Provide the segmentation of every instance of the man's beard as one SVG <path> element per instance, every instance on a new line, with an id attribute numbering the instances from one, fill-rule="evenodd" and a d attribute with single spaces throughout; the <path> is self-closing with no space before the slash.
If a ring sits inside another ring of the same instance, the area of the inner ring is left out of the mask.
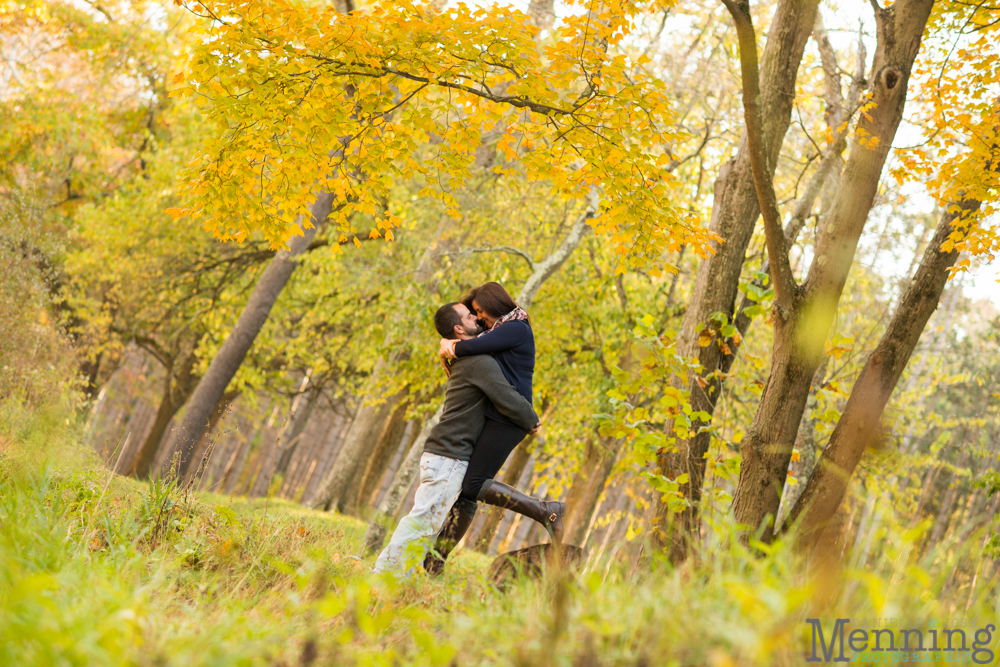
<path id="1" fill-rule="evenodd" d="M 467 327 L 463 325 L 463 328 L 468 336 L 476 336 L 485 331 L 485 329 L 477 320 L 475 328 L 471 330 Z"/>

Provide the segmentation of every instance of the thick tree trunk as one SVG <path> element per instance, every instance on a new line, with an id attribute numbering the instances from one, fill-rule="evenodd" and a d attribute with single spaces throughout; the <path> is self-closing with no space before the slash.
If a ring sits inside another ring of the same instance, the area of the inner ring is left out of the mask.
<path id="1" fill-rule="evenodd" d="M 722 364 L 723 352 L 719 345 L 699 346 L 698 326 L 708 324 L 712 314 L 721 311 L 732 317 L 744 259 L 760 210 L 753 182 L 747 138 L 745 134 L 740 143 L 737 156 L 724 166 L 715 184 L 715 196 L 710 229 L 726 240 L 716 246 L 716 254 L 702 261 L 678 339 L 678 352 L 687 358 L 696 357 L 705 374 L 710 375 L 709 384 L 703 388 L 696 378 L 689 378 L 692 409 L 712 414 L 721 388 L 721 381 L 713 374 Z M 807 41 L 816 21 L 818 0 L 782 0 L 776 9 L 761 64 L 762 111 L 765 122 L 763 127 L 769 175 L 773 177 L 783 140 L 789 126 L 795 95 L 797 74 Z M 687 536 L 698 530 L 698 514 L 705 470 L 705 455 L 710 444 L 710 435 L 706 432 L 678 444 L 678 453 L 667 455 L 660 463 L 660 473 L 672 478 L 686 472 L 690 479 L 682 488 L 691 505 L 673 521 L 672 558 L 682 560 L 688 548 Z M 654 514 L 660 529 L 671 522 L 667 505 L 657 499 Z M 653 534 L 662 547 L 668 543 L 667 533 L 654 529 Z M 695 429 L 709 424 L 695 422 Z"/>
<path id="2" fill-rule="evenodd" d="M 419 460 L 423 453 L 423 449 L 430 432 L 439 421 L 443 410 L 443 403 L 432 416 L 426 420 L 420 432 L 403 461 L 400 465 L 385 497 L 378 507 L 375 515 L 370 522 L 364 540 L 366 552 L 380 549 L 386 533 L 387 525 L 405 499 L 407 493 L 411 487 L 419 466 Z"/>
<path id="3" fill-rule="evenodd" d="M 818 407 L 818 394 L 823 385 L 830 359 L 828 355 L 819 366 L 812 379 L 806 405 L 805 414 L 800 424 L 794 447 L 800 453 L 799 466 L 790 466 L 789 478 L 794 471 L 794 477 L 797 484 L 793 485 L 789 484 L 787 478 L 785 487 L 783 491 L 776 525 L 780 527 L 803 491 L 805 483 L 813 473 L 817 460 L 816 425 L 818 420 L 808 415 Z"/>
<path id="4" fill-rule="evenodd" d="M 368 507 L 373 501 L 372 497 L 377 491 L 383 476 L 398 448 L 406 426 L 405 418 L 409 402 L 403 401 L 398 403 L 387 422 L 382 434 L 374 448 L 363 473 L 360 477 L 359 492 L 356 499 L 356 506 L 359 510 Z"/>
<path id="5" fill-rule="evenodd" d="M 565 526 L 564 542 L 584 547 L 584 543 L 600 499 L 612 470 L 622 449 L 623 440 L 607 437 L 600 437 L 593 447 L 586 460 L 582 472 L 574 481 L 567 498 L 567 518 Z"/>
<path id="6" fill-rule="evenodd" d="M 957 251 L 945 252 L 940 248 L 954 230 L 952 223 L 959 217 L 978 209 L 978 202 L 964 202 L 958 210 L 945 213 L 913 279 L 906 290 L 884 335 L 861 371 L 828 445 L 789 517 L 791 525 L 798 522 L 804 527 L 799 542 L 806 549 L 815 544 L 825 526 L 832 520 L 846 492 L 847 484 L 865 449 L 874 442 L 882 413 L 927 322 L 937 306 L 949 273 L 958 256 Z"/>
<path id="7" fill-rule="evenodd" d="M 289 249 L 280 251 L 271 261 L 257 282 L 247 304 L 229 335 L 198 384 L 179 430 L 177 447 L 180 454 L 179 475 L 183 478 L 191 466 L 194 450 L 204 434 L 213 413 L 231 380 L 235 376 L 253 343 L 266 321 L 274 305 L 298 264 L 297 257 L 307 250 L 317 231 L 332 210 L 334 195 L 321 192 L 310 208 L 312 228 L 304 229 L 303 235 L 289 240 Z M 300 219 L 299 226 L 305 226 Z"/>
<path id="8" fill-rule="evenodd" d="M 330 471 L 319 487 L 310 504 L 314 508 L 319 508 L 352 514 L 357 511 L 357 497 L 360 490 L 362 476 L 371 454 L 386 431 L 395 409 L 406 396 L 407 390 L 403 389 L 375 404 L 361 402 Z M 380 364 L 375 374 L 383 374 L 385 364 Z"/>
<path id="9" fill-rule="evenodd" d="M 784 270 L 773 270 L 787 264 L 787 255 L 782 256 L 781 229 L 765 223 L 775 293 L 774 342 L 770 375 L 752 424 L 743 442 L 740 476 L 733 502 L 735 518 L 755 531 L 763 526 L 762 539 L 770 541 L 793 445 L 808 394 L 810 381 L 823 355 L 823 349 L 867 218 L 875 197 L 883 167 L 902 116 L 911 68 L 934 0 L 900 0 L 886 9 L 876 8 L 878 43 L 871 80 L 874 106 L 859 119 L 852 149 L 831 214 L 821 235 L 806 282 L 801 288 L 789 282 Z M 755 184 L 766 209 L 773 207 L 773 188 L 769 179 L 757 177 L 761 160 L 754 160 Z"/>
<path id="10" fill-rule="evenodd" d="M 135 458 L 126 473 L 139 479 L 148 479 L 167 428 L 174 416 L 191 394 L 196 378 L 192 377 L 192 373 L 196 359 L 193 348 L 173 359 L 171 364 L 165 367 L 164 391 L 152 428 L 144 440 Z"/>

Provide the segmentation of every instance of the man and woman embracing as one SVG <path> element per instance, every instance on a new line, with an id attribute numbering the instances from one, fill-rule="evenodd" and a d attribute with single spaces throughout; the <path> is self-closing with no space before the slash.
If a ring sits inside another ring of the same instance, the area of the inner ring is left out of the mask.
<path id="1" fill-rule="evenodd" d="M 401 520 L 389 542 L 376 561 L 373 572 L 412 572 L 421 562 L 430 574 L 440 573 L 449 554 L 469 529 L 479 501 L 517 512 L 543 524 L 555 542 L 561 542 L 565 503 L 536 499 L 494 479 L 507 457 L 526 435 L 540 428 L 540 421 L 532 406 L 532 383 L 535 355 L 534 340 L 529 318 L 498 282 L 489 282 L 470 291 L 460 302 L 443 304 L 434 315 L 434 324 L 442 339 L 439 353 L 449 375 L 441 418 L 428 435 L 420 461 L 419 480 L 411 512 Z M 430 540 L 436 536 L 436 544 L 430 550 Z"/>

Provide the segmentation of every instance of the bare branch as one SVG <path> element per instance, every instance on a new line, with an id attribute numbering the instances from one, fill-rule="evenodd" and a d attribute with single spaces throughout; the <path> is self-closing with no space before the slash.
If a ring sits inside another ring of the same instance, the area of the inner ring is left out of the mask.
<path id="1" fill-rule="evenodd" d="M 746 129 L 752 173 L 763 219 L 769 260 L 775 293 L 774 305 L 785 322 L 791 317 L 795 285 L 788 256 L 773 184 L 768 175 L 767 160 L 759 101 L 761 96 L 755 32 L 747 1 L 722 0 L 733 18 L 738 36 Z"/>
<path id="2" fill-rule="evenodd" d="M 515 299 L 521 307 L 527 309 L 530 305 L 535 295 L 547 279 L 557 271 L 579 244 L 588 228 L 588 222 L 599 214 L 600 193 L 597 188 L 591 188 L 587 196 L 588 205 L 557 249 L 537 264 Z"/>
<path id="3" fill-rule="evenodd" d="M 504 252 L 520 256 L 525 260 L 532 271 L 536 269 L 536 264 L 528 253 L 520 249 L 509 246 L 489 246 L 480 248 L 473 248 L 461 251 L 459 254 L 484 253 L 489 252 Z"/>

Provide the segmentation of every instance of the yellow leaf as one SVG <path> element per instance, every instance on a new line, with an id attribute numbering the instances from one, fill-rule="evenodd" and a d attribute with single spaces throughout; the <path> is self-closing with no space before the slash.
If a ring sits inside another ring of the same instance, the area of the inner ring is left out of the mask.
<path id="1" fill-rule="evenodd" d="M 353 239 L 354 244 L 359 248 L 361 248 L 361 243 L 359 239 L 355 236 Z"/>

